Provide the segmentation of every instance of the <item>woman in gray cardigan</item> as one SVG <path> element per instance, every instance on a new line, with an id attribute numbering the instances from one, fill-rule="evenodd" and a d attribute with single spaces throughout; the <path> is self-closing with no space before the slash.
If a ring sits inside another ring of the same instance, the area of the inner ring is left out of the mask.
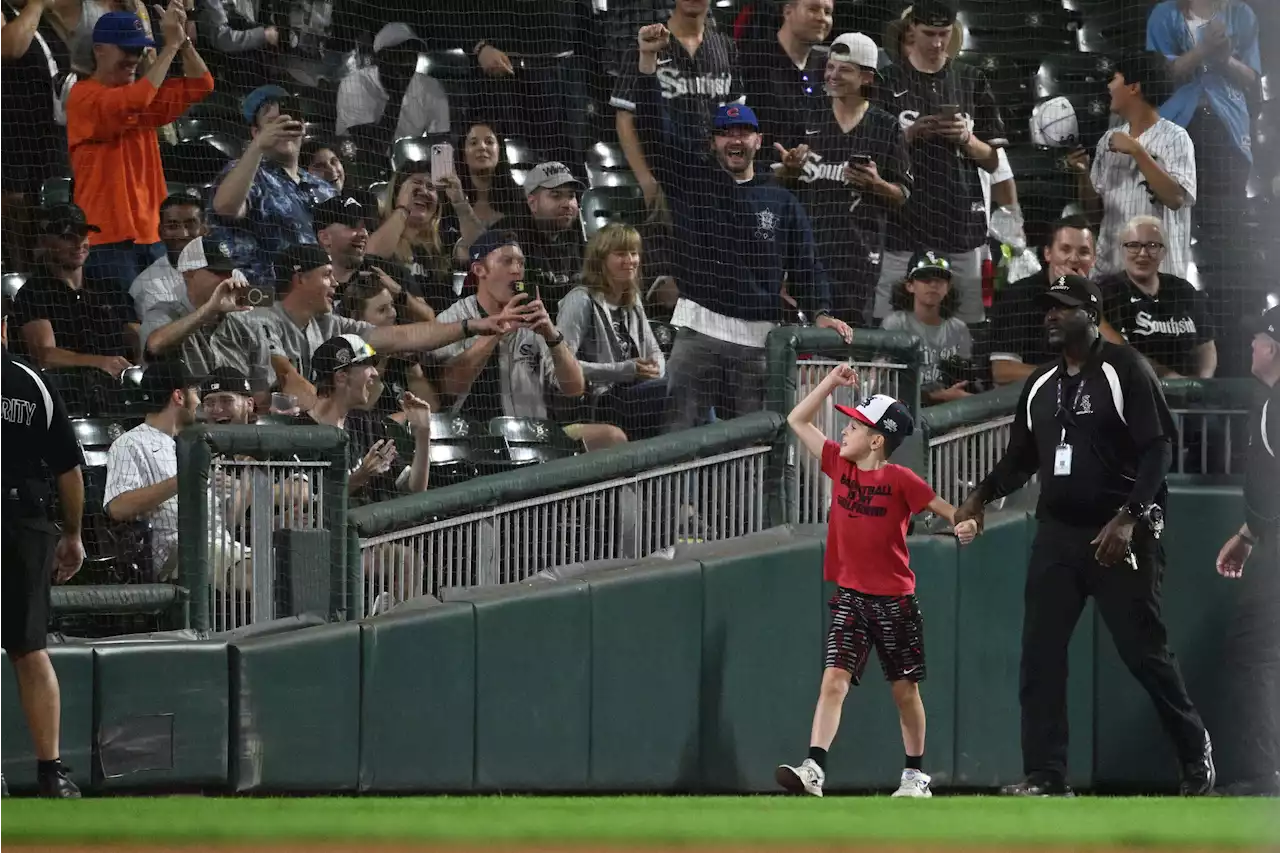
<path id="1" fill-rule="evenodd" d="M 650 327 L 640 297 L 640 234 L 629 225 L 614 223 L 604 227 L 592 237 L 584 251 L 583 282 L 560 300 L 556 322 L 570 350 L 577 356 L 589 389 L 584 403 L 591 408 L 581 414 L 583 420 L 618 425 L 632 440 L 658 434 L 665 424 L 667 412 L 665 358 Z"/>

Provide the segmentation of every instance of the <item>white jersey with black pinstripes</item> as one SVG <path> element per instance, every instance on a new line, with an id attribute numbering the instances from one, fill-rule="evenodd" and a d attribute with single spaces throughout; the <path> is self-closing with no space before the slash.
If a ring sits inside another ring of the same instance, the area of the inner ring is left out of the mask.
<path id="1" fill-rule="evenodd" d="M 1183 188 L 1186 197 L 1184 205 L 1174 211 L 1157 200 L 1132 156 L 1110 150 L 1111 137 L 1118 132 L 1129 133 L 1129 124 L 1125 123 L 1104 133 L 1098 144 L 1091 172 L 1091 181 L 1102 201 L 1103 215 L 1098 241 L 1097 262 L 1094 271 L 1095 278 L 1125 270 L 1122 244 L 1125 225 L 1136 216 L 1152 216 L 1162 221 L 1167 250 L 1159 271 L 1185 278 L 1191 259 L 1191 210 L 1197 196 L 1197 177 L 1193 142 L 1184 128 L 1170 121 L 1162 118 L 1137 137 L 1137 141 L 1164 171 Z"/>

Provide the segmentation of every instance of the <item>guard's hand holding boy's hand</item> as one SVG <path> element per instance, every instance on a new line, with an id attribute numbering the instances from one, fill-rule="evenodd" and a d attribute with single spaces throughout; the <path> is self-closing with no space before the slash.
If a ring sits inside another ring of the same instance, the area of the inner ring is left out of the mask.
<path id="1" fill-rule="evenodd" d="M 955 535 L 962 545 L 970 544 L 976 538 L 978 531 L 978 523 L 973 519 L 969 519 L 955 524 L 954 531 Z"/>

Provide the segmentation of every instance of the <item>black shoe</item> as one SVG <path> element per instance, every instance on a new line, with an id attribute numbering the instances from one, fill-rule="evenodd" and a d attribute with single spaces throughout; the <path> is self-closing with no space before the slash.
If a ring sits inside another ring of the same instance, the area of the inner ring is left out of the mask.
<path id="1" fill-rule="evenodd" d="M 1074 797 L 1074 792 L 1064 781 L 1057 779 L 1030 777 L 1018 783 L 1004 786 L 999 792 L 1004 796 L 1039 797 Z"/>
<path id="2" fill-rule="evenodd" d="M 69 768 L 59 764 L 56 769 L 38 774 L 38 796 L 45 798 L 81 798 L 81 791 L 69 777 Z"/>
<path id="3" fill-rule="evenodd" d="M 1184 768 L 1182 781 L 1180 785 L 1180 794 L 1184 796 L 1207 796 L 1213 792 L 1216 782 L 1216 771 L 1213 760 L 1211 739 L 1206 731 L 1202 753 L 1198 760 L 1188 765 Z"/>

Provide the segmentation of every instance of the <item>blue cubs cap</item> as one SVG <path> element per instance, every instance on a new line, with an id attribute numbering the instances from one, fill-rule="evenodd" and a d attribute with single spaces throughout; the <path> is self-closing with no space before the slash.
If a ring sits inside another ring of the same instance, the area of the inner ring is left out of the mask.
<path id="1" fill-rule="evenodd" d="M 242 115 L 247 124 L 253 124 L 259 111 L 267 102 L 276 101 L 282 101 L 292 97 L 291 93 L 279 86 L 273 85 L 264 85 L 254 90 L 245 97 L 242 103 Z"/>
<path id="2" fill-rule="evenodd" d="M 473 243 L 470 249 L 470 261 L 477 262 L 484 260 L 490 253 L 506 246 L 518 246 L 519 244 L 514 234 L 508 231 L 496 230 L 488 230 L 481 234 Z"/>
<path id="3" fill-rule="evenodd" d="M 155 47 L 155 42 L 147 33 L 142 20 L 135 14 L 128 12 L 108 12 L 98 19 L 93 31 L 93 43 L 114 45 L 121 48 L 139 49 Z"/>
<path id="4" fill-rule="evenodd" d="M 713 125 L 717 131 L 739 126 L 745 126 L 759 131 L 759 123 L 752 109 L 744 104 L 734 104 L 723 105 L 717 108 Z"/>

